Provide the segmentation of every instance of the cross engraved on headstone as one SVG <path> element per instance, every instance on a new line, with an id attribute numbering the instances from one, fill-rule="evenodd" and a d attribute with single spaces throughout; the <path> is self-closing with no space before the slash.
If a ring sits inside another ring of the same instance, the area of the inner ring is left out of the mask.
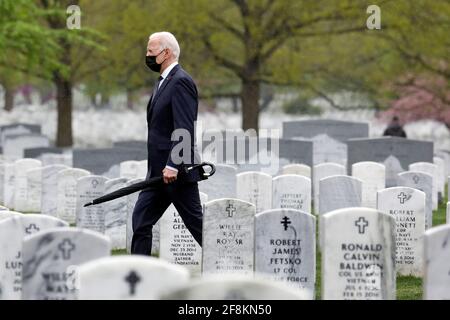
<path id="1" fill-rule="evenodd" d="M 359 219 L 355 221 L 355 226 L 359 227 L 358 228 L 358 232 L 361 234 L 364 234 L 366 229 L 365 229 L 369 224 L 367 220 L 363 217 L 360 217 Z"/>
<path id="2" fill-rule="evenodd" d="M 134 271 L 133 270 L 125 277 L 125 281 L 129 284 L 129 294 L 131 295 L 135 295 L 136 290 L 136 286 L 141 280 L 141 279 L 138 274 Z"/>
<path id="3" fill-rule="evenodd" d="M 32 233 L 40 231 L 40 227 L 39 229 L 35 224 L 31 224 L 26 228 L 25 229 L 26 234 L 32 234 Z"/>
<path id="4" fill-rule="evenodd" d="M 399 199 L 401 204 L 404 204 L 407 198 L 408 198 L 406 194 L 403 192 L 402 192 L 398 195 L 398 199 Z"/>
<path id="5" fill-rule="evenodd" d="M 235 215 L 236 209 L 232 204 L 229 204 L 227 208 L 226 207 L 227 214 L 228 212 L 228 217 L 233 217 L 234 213 Z"/>
<path id="6" fill-rule="evenodd" d="M 286 216 L 280 221 L 281 225 L 282 223 L 285 231 L 288 229 L 288 225 L 292 223 L 291 222 L 290 219 Z"/>
<path id="7" fill-rule="evenodd" d="M 420 179 L 419 176 L 415 175 L 414 174 L 413 179 L 414 183 L 417 184 L 418 183 Z"/>
<path id="8" fill-rule="evenodd" d="M 75 246 L 71 241 L 70 239 L 66 238 L 58 245 L 58 249 L 62 252 L 62 256 L 64 260 L 67 260 L 71 258 L 71 253 L 74 249 L 75 251 Z"/>
<path id="9" fill-rule="evenodd" d="M 93 188 L 96 189 L 96 187 L 97 187 L 99 183 L 98 180 L 92 180 L 92 182 L 91 183 Z"/>

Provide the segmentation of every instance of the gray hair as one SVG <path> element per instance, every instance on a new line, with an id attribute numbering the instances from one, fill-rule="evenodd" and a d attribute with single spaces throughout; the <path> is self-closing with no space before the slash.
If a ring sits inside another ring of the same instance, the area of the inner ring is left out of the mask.
<path id="1" fill-rule="evenodd" d="M 159 39 L 161 47 L 159 48 L 162 50 L 167 48 L 171 50 L 175 59 L 178 60 L 180 55 L 180 47 L 177 40 L 173 34 L 169 32 L 158 32 L 151 35 L 150 34 L 149 40 L 157 38 Z"/>

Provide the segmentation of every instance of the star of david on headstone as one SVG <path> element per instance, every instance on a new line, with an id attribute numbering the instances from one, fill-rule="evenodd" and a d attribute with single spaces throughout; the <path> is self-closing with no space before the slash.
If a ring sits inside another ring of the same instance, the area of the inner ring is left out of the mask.
<path id="1" fill-rule="evenodd" d="M 418 183 L 420 179 L 419 176 L 415 175 L 414 174 L 413 179 L 414 183 L 417 184 Z"/>
<path id="2" fill-rule="evenodd" d="M 25 230 L 26 234 L 30 234 L 40 231 L 40 227 L 39 229 L 35 224 L 30 224 L 29 226 L 25 228 Z"/>
<path id="3" fill-rule="evenodd" d="M 358 229 L 359 234 L 364 234 L 366 230 L 366 228 L 369 224 L 369 223 L 364 217 L 360 217 L 359 219 L 355 221 L 355 226 L 359 228 Z"/>
<path id="4" fill-rule="evenodd" d="M 284 216 L 282 220 L 279 222 L 283 225 L 285 232 L 288 228 L 288 225 L 292 223 L 291 222 L 290 219 L 286 216 Z"/>
<path id="5" fill-rule="evenodd" d="M 227 213 L 228 213 L 228 217 L 233 217 L 233 216 L 236 212 L 236 208 L 231 204 L 230 203 L 226 209 Z"/>
<path id="6" fill-rule="evenodd" d="M 138 274 L 134 271 L 133 270 L 125 277 L 125 281 L 129 284 L 129 294 L 131 295 L 135 295 L 136 291 L 136 286 L 141 280 L 141 279 Z"/>
<path id="7" fill-rule="evenodd" d="M 91 183 L 93 188 L 95 189 L 98 185 L 99 184 L 98 180 L 92 180 L 92 182 Z"/>
<path id="8" fill-rule="evenodd" d="M 404 192 L 401 192 L 398 196 L 397 198 L 399 199 L 401 204 L 404 204 L 406 201 L 408 197 Z"/>
<path id="9" fill-rule="evenodd" d="M 72 251 L 75 250 L 75 246 L 70 239 L 66 238 L 58 245 L 58 249 L 61 251 L 63 259 L 66 260 L 70 259 Z"/>

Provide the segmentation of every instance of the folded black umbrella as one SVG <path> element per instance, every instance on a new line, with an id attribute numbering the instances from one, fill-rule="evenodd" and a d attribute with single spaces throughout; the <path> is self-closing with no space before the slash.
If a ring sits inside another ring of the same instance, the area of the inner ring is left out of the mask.
<path id="1" fill-rule="evenodd" d="M 157 186 L 163 184 L 163 176 L 159 177 L 154 177 L 144 181 L 122 188 L 98 198 L 95 199 L 91 202 L 84 205 L 86 207 L 99 204 L 113 200 L 136 192 Z M 178 183 L 189 182 L 195 182 L 208 179 L 210 177 L 215 173 L 215 167 L 212 163 L 204 162 L 203 163 L 191 166 L 186 166 L 179 174 L 177 180 Z M 210 171 L 205 171 L 203 167 L 210 167 Z"/>

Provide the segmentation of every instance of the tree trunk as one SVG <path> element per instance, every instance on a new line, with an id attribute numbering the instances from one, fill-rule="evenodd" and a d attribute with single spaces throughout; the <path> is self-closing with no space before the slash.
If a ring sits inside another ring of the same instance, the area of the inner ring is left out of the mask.
<path id="1" fill-rule="evenodd" d="M 11 87 L 7 85 L 4 85 L 4 110 L 9 112 L 10 111 L 12 110 L 14 106 L 15 90 Z"/>
<path id="2" fill-rule="evenodd" d="M 102 108 L 107 107 L 109 107 L 110 102 L 110 98 L 109 94 L 103 93 L 101 95 L 101 99 L 100 104 Z"/>
<path id="3" fill-rule="evenodd" d="M 54 77 L 54 82 L 56 86 L 57 96 L 57 113 L 58 111 L 56 146 L 59 147 L 69 147 L 73 145 L 72 128 L 72 111 L 73 107 L 72 94 L 72 89 L 73 85 L 71 81 L 65 79 L 57 72 Z"/>
<path id="4" fill-rule="evenodd" d="M 255 129 L 257 134 L 259 129 L 259 106 L 260 86 L 258 81 L 243 80 L 241 96 L 242 102 L 242 129 L 245 131 L 249 129 Z"/>
<path id="5" fill-rule="evenodd" d="M 127 103 L 127 107 L 129 110 L 133 110 L 134 106 L 133 99 L 133 94 L 131 90 L 127 90 L 126 93 Z"/>

